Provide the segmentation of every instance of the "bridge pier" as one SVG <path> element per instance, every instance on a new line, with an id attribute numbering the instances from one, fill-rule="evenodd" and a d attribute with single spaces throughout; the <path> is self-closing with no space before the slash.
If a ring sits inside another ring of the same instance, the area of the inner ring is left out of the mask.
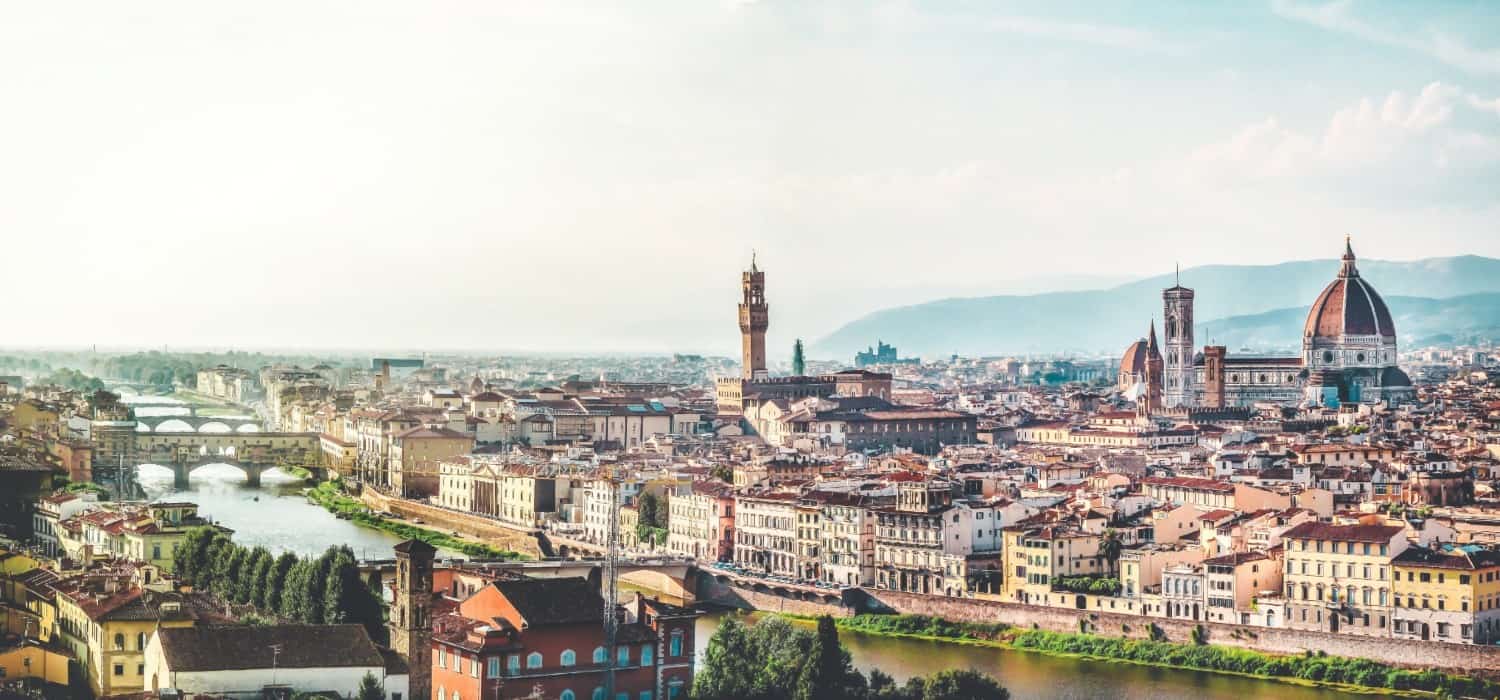
<path id="1" fill-rule="evenodd" d="M 173 463 L 172 467 L 174 478 L 174 487 L 179 490 L 185 490 L 189 488 L 190 484 L 189 476 L 190 474 L 190 469 L 186 464 L 180 463 Z"/>
<path id="2" fill-rule="evenodd" d="M 261 487 L 261 482 L 262 468 L 254 466 L 241 466 L 246 473 L 247 485 L 251 487 Z"/>

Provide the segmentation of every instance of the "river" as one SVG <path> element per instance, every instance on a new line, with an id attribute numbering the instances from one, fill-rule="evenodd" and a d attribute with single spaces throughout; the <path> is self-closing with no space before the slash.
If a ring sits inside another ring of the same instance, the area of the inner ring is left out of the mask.
<path id="1" fill-rule="evenodd" d="M 840 639 L 849 650 L 855 667 L 865 674 L 876 668 L 902 682 L 914 675 L 924 675 L 950 668 L 971 668 L 993 676 L 1010 691 L 1012 698 L 1077 700 L 1103 698 L 1127 700 L 1153 700 L 1161 698 L 1190 698 L 1194 700 L 1328 700 L 1369 697 L 1328 688 L 1310 687 L 1238 676 L 1053 656 L 1040 653 L 865 634 L 841 630 Z M 728 613 L 716 613 L 699 619 L 695 637 L 699 659 L 714 631 Z"/>
<path id="2" fill-rule="evenodd" d="M 265 546 L 274 553 L 288 551 L 305 556 L 316 556 L 334 544 L 347 544 L 360 559 L 392 558 L 392 546 L 401 539 L 383 531 L 363 527 L 337 517 L 320 507 L 307 501 L 301 494 L 306 485 L 274 469 L 263 473 L 261 488 L 247 487 L 242 472 L 230 465 L 208 465 L 193 471 L 187 489 L 175 488 L 170 470 L 153 465 L 143 465 L 138 472 L 137 482 L 149 500 L 189 501 L 198 504 L 200 515 L 234 530 L 233 540 L 244 546 Z"/>
<path id="3" fill-rule="evenodd" d="M 1195 700 L 1329 700 L 1359 696 L 1323 688 L 1313 688 L 1234 676 L 1050 656 L 1036 653 L 845 632 L 840 633 L 856 667 L 865 673 L 877 668 L 903 682 L 912 675 L 924 675 L 948 668 L 973 668 L 996 677 L 1017 698 L 1120 698 L 1126 700 L 1165 698 L 1191 698 Z M 201 515 L 235 530 L 234 540 L 248 546 L 262 545 L 274 552 L 290 551 L 300 555 L 317 555 L 332 544 L 348 544 L 360 558 L 387 558 L 398 537 L 341 520 L 301 496 L 303 485 L 274 469 L 263 474 L 261 489 L 245 486 L 242 475 L 235 467 L 209 465 L 194 472 L 187 489 L 175 489 L 168 469 L 147 465 L 138 473 L 138 483 L 150 500 L 182 500 L 198 503 Z M 726 613 L 716 613 L 700 619 L 696 641 L 700 654 Z"/>

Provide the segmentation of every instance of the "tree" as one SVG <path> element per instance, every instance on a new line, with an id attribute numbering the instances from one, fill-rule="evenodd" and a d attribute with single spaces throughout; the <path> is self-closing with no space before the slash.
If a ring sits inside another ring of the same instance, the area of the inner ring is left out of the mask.
<path id="1" fill-rule="evenodd" d="M 818 618 L 816 635 L 813 640 L 812 650 L 802 667 L 794 697 L 798 700 L 855 700 L 864 695 L 863 678 L 853 669 L 850 655 L 840 642 L 834 620 L 827 614 Z"/>
<path id="2" fill-rule="evenodd" d="M 355 694 L 355 700 L 384 700 L 384 690 L 379 681 L 372 673 L 367 672 L 363 677 Z"/>
<path id="3" fill-rule="evenodd" d="M 284 579 L 279 609 L 281 616 L 296 621 L 308 622 L 308 594 L 309 578 L 313 575 L 314 563 L 309 560 L 298 560 L 290 569 Z"/>
<path id="4" fill-rule="evenodd" d="M 792 357 L 792 374 L 795 376 L 805 376 L 805 359 L 803 341 L 799 338 L 795 340 Z"/>
<path id="5" fill-rule="evenodd" d="M 362 624 L 374 639 L 382 638 L 383 614 L 380 601 L 372 590 L 364 583 L 352 551 L 345 547 L 336 548 L 328 579 L 325 585 L 325 598 L 323 608 L 323 623 L 328 624 L 355 623 Z"/>
<path id="6" fill-rule="evenodd" d="M 264 598 L 260 608 L 275 613 L 282 609 L 282 600 L 285 582 L 289 573 L 298 561 L 297 557 L 289 552 L 284 552 L 274 561 L 266 578 Z"/>
<path id="7" fill-rule="evenodd" d="M 660 500 L 656 494 L 648 491 L 643 493 L 637 501 L 637 508 L 640 524 L 650 527 L 659 527 L 660 509 Z"/>
<path id="8" fill-rule="evenodd" d="M 1106 528 L 1098 549 L 1099 553 L 1108 563 L 1111 570 L 1117 570 L 1118 562 L 1123 546 L 1118 532 L 1113 528 Z"/>
<path id="9" fill-rule="evenodd" d="M 257 608 L 264 608 L 266 599 L 266 589 L 270 573 L 274 564 L 274 560 L 269 550 L 262 546 L 258 546 L 253 549 L 243 577 L 244 597 L 245 602 Z"/>
<path id="10" fill-rule="evenodd" d="M 748 628 L 736 616 L 727 618 L 711 638 L 705 650 L 703 667 L 695 674 L 692 695 L 696 700 L 737 700 L 756 697 L 757 680 L 761 670 L 761 665 L 752 646 Z"/>
<path id="11" fill-rule="evenodd" d="M 173 570 L 181 582 L 188 585 L 197 585 L 196 578 L 200 572 L 207 572 L 210 565 L 210 551 L 217 531 L 208 527 L 197 527 L 189 530 L 173 554 Z"/>
<path id="12" fill-rule="evenodd" d="M 950 669 L 938 672 L 924 679 L 920 700 L 1008 700 L 1009 692 L 991 677 L 974 670 Z"/>
<path id="13" fill-rule="evenodd" d="M 220 598 L 225 601 L 237 601 L 237 595 L 240 591 L 244 566 L 248 555 L 248 550 L 237 545 L 231 544 L 220 549 L 216 563 L 212 591 Z"/>

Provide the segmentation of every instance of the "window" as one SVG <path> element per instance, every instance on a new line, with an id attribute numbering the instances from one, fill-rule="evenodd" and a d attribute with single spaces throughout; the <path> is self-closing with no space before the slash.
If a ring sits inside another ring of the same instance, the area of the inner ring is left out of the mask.
<path id="1" fill-rule="evenodd" d="M 639 696 L 639 700 L 652 700 L 653 694 L 651 690 L 645 690 L 640 692 Z"/>
<path id="2" fill-rule="evenodd" d="M 508 655 L 507 666 L 509 675 L 518 675 L 520 668 L 520 659 L 519 655 Z"/>
<path id="3" fill-rule="evenodd" d="M 648 644 L 642 646 L 640 656 L 640 666 L 650 666 L 653 662 L 654 647 Z"/>
<path id="4" fill-rule="evenodd" d="M 437 700 L 446 700 L 446 693 L 444 687 L 440 686 L 437 692 Z"/>
<path id="5" fill-rule="evenodd" d="M 137 649 L 143 651 L 146 649 L 147 643 L 147 639 L 145 633 L 138 633 L 137 638 Z"/>
<path id="6" fill-rule="evenodd" d="M 602 647 L 596 647 L 593 653 L 593 663 L 598 664 L 604 664 L 607 660 L 607 651 Z M 602 687 L 600 691 L 602 694 Z"/>
<path id="7" fill-rule="evenodd" d="M 629 647 L 625 646 L 619 646 L 617 649 L 617 666 L 624 667 L 629 665 L 630 653 Z"/>
<path id="8" fill-rule="evenodd" d="M 561 692 L 559 696 L 559 700 L 575 700 L 575 696 L 574 692 L 570 689 L 566 689 Z"/>
<path id="9" fill-rule="evenodd" d="M 125 641 L 124 635 L 120 633 L 114 634 L 114 650 L 119 651 L 124 650 Z"/>
<path id="10" fill-rule="evenodd" d="M 533 652 L 527 656 L 527 668 L 532 669 L 541 668 L 543 662 L 543 658 L 541 654 L 537 652 Z"/>
<path id="11" fill-rule="evenodd" d="M 444 647 L 439 647 L 438 660 L 438 664 L 440 668 L 446 668 L 446 655 Z"/>
<path id="12" fill-rule="evenodd" d="M 471 677 L 478 678 L 479 676 L 479 671 L 480 661 L 478 655 L 469 660 L 469 668 Z"/>
<path id="13" fill-rule="evenodd" d="M 574 651 L 570 649 L 566 649 L 560 655 L 560 665 L 567 667 L 575 666 L 576 662 L 576 655 Z"/>
<path id="14" fill-rule="evenodd" d="M 500 657 L 488 657 L 487 662 L 486 677 L 492 679 L 500 677 Z"/>
<path id="15" fill-rule="evenodd" d="M 674 631 L 670 637 L 669 654 L 674 657 L 682 656 L 682 649 L 683 635 L 681 631 Z"/>
<path id="16" fill-rule="evenodd" d="M 605 690 L 601 687 L 596 687 L 592 693 L 591 700 L 605 700 Z"/>

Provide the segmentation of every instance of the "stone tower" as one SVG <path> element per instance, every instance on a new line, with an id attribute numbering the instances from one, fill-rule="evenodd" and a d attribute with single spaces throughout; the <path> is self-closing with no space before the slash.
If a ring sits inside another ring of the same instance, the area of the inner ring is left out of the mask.
<path id="1" fill-rule="evenodd" d="M 1145 379 L 1146 390 L 1142 400 L 1145 412 L 1149 414 L 1160 411 L 1163 406 L 1163 384 L 1164 378 L 1163 359 L 1159 348 L 1153 320 L 1148 334 Z"/>
<path id="2" fill-rule="evenodd" d="M 766 375 L 765 333 L 769 325 L 768 308 L 765 299 L 765 288 L 764 273 L 758 269 L 753 255 L 751 268 L 742 274 L 742 301 L 739 306 L 739 323 L 742 334 L 742 375 L 744 379 L 764 379 Z"/>
<path id="3" fill-rule="evenodd" d="M 1196 394 L 1194 363 L 1194 291 L 1181 285 L 1179 276 L 1177 283 L 1163 291 L 1165 350 L 1164 356 L 1165 370 L 1165 406 L 1173 408 L 1194 406 Z"/>
<path id="4" fill-rule="evenodd" d="M 1205 362 L 1205 392 L 1203 405 L 1208 408 L 1226 408 L 1225 387 L 1225 360 L 1228 349 L 1224 346 L 1205 346 L 1204 350 Z"/>
<path id="5" fill-rule="evenodd" d="M 391 648 L 406 658 L 410 668 L 409 695 L 414 700 L 429 698 L 431 689 L 431 611 L 433 563 L 436 549 L 420 540 L 409 539 L 394 546 L 396 561 L 396 575 L 389 621 Z"/>

